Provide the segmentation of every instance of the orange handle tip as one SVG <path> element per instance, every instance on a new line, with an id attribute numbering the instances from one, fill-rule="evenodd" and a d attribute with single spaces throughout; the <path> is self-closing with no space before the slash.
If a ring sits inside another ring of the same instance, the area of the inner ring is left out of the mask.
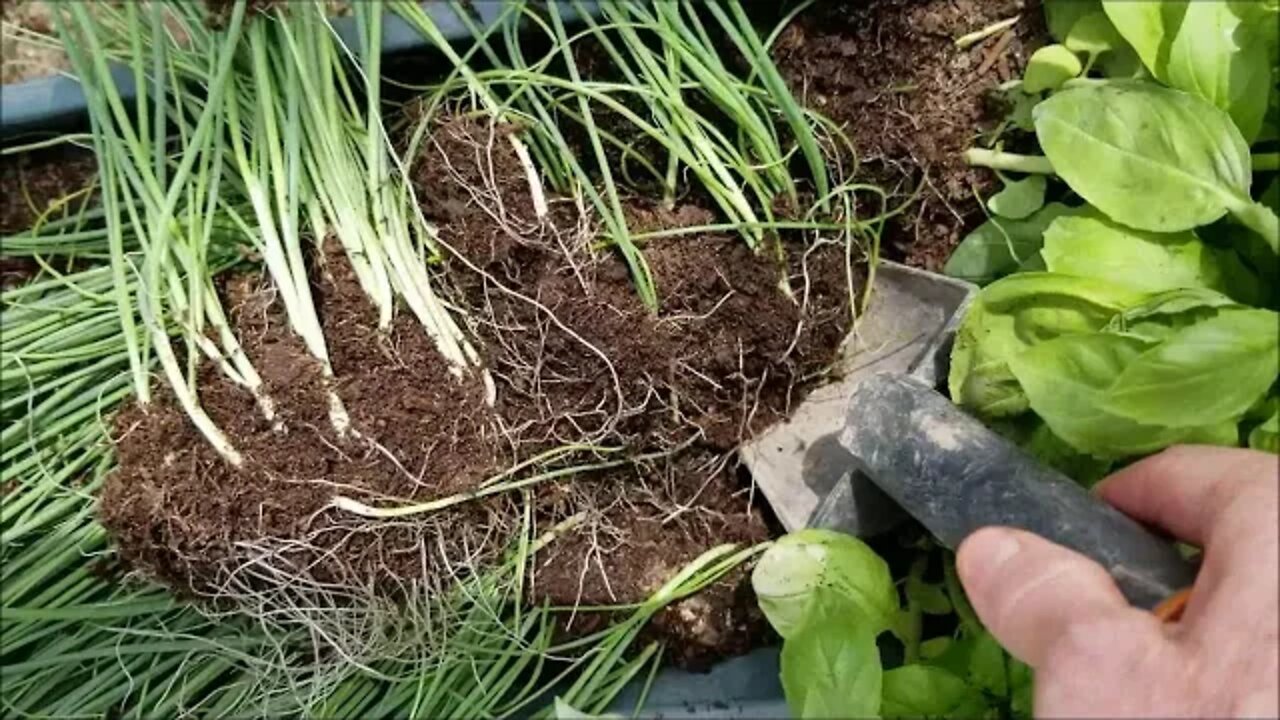
<path id="1" fill-rule="evenodd" d="M 1153 613 L 1160 621 L 1168 623 L 1178 622 L 1182 616 L 1190 597 L 1191 589 L 1187 588 L 1178 592 L 1162 601 L 1153 609 Z"/>

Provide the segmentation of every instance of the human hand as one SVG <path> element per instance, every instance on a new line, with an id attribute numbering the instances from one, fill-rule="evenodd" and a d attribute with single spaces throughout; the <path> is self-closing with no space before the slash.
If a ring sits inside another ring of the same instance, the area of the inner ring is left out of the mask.
<path id="1" fill-rule="evenodd" d="M 1180 622 L 1163 624 L 1151 613 L 1129 606 L 1104 568 L 1084 556 L 1035 535 L 1011 528 L 984 528 L 965 539 L 958 551 L 957 568 L 972 604 L 984 624 L 1009 651 L 1035 669 L 1035 714 L 1039 717 L 1135 716 L 1168 717 L 1280 717 L 1280 508 L 1280 468 L 1276 456 L 1254 451 L 1205 447 L 1175 447 L 1137 463 L 1109 477 L 1097 488 L 1102 497 L 1127 515 L 1204 549 L 1203 563 Z"/>

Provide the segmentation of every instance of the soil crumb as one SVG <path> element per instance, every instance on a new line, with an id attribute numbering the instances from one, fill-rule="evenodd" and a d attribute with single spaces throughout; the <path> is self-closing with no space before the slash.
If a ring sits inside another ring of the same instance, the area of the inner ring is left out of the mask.
<path id="1" fill-rule="evenodd" d="M 656 314 L 643 306 L 620 257 L 595 246 L 600 233 L 584 210 L 566 198 L 550 197 L 540 215 L 507 128 L 458 117 L 436 125 L 411 172 L 416 191 L 442 245 L 436 284 L 467 327 L 497 390 L 492 407 L 478 378 L 455 378 L 412 313 L 403 308 L 389 329 L 379 331 L 375 312 L 334 240 L 314 257 L 317 302 L 334 374 L 327 379 L 286 325 L 283 312 L 263 278 L 244 274 L 221 288 L 233 323 L 277 410 L 274 420 L 266 419 L 250 394 L 206 362 L 199 377 L 201 403 L 245 459 L 238 469 L 224 463 L 170 398 L 122 411 L 114 422 L 120 467 L 107 481 L 100 511 L 127 564 L 190 594 L 219 597 L 256 592 L 266 572 L 286 572 L 318 584 L 355 584 L 393 593 L 407 580 L 458 572 L 498 557 L 520 516 L 519 495 L 493 495 L 403 523 L 363 523 L 330 505 L 337 492 L 373 505 L 439 499 L 470 491 L 513 465 L 570 443 L 607 449 L 574 455 L 573 465 L 629 456 L 633 461 L 534 485 L 528 495 L 540 528 L 577 516 L 581 521 L 538 554 L 528 600 L 570 606 L 642 601 L 697 555 L 724 543 L 756 544 L 770 535 L 749 487 L 738 482 L 733 452 L 739 443 L 788 412 L 832 358 L 852 319 L 846 300 L 862 276 L 847 267 L 843 245 L 807 246 L 800 237 L 780 239 L 788 263 L 751 251 L 736 237 L 712 234 L 654 239 L 643 248 L 662 302 Z M 765 628 L 741 572 L 660 614 L 648 632 L 673 643 L 675 660 L 694 667 L 751 647 Z M 698 206 L 663 207 L 632 198 L 628 211 L 636 231 L 705 225 L 713 215 Z M 335 432 L 329 417 L 329 391 L 342 400 L 352 424 L 345 436 Z M 585 629 L 586 614 L 566 622 Z"/>
<path id="2" fill-rule="evenodd" d="M 940 268 L 963 235 L 985 219 L 974 193 L 987 197 L 996 181 L 989 171 L 966 167 L 960 155 L 977 140 L 980 128 L 995 126 L 1004 114 L 991 99 L 991 91 L 1003 82 L 1020 76 L 1029 55 L 1046 40 L 1042 8 L 1037 0 L 850 0 L 814 4 L 781 33 L 772 51 L 792 90 L 808 105 L 844 126 L 872 178 L 905 198 L 919 186 L 922 193 L 909 210 L 886 227 L 885 246 L 890 256 L 933 271 Z M 1014 27 L 964 50 L 955 47 L 955 39 L 1014 16 L 1021 18 Z"/>

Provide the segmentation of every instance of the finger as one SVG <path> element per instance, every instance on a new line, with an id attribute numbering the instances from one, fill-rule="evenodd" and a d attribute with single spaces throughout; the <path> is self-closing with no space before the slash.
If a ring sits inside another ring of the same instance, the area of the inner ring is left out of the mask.
<path id="1" fill-rule="evenodd" d="M 1160 527 L 1181 540 L 1199 545 L 1206 545 L 1211 531 L 1241 492 L 1251 485 L 1262 486 L 1267 480 L 1274 486 L 1278 470 L 1275 456 L 1255 451 L 1205 446 L 1177 446 L 1143 460 L 1112 475 L 1099 484 L 1097 491 L 1106 501 L 1137 520 Z"/>
<path id="2" fill-rule="evenodd" d="M 962 582 L 980 619 L 1005 648 L 1032 667 L 1042 666 L 1054 645 L 1072 629 L 1106 620 L 1108 624 L 1132 620 L 1139 625 L 1149 625 L 1154 619 L 1130 607 L 1107 572 L 1098 564 L 1080 554 L 1027 532 L 1010 528 L 992 527 L 977 531 L 963 542 L 958 551 L 957 566 Z"/>

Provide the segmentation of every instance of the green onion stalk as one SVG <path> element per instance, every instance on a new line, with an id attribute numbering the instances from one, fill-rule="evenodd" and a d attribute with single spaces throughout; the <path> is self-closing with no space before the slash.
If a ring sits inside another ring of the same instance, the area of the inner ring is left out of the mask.
<path id="1" fill-rule="evenodd" d="M 274 24 L 264 17 L 255 18 L 247 30 L 249 69 L 242 77 L 232 76 L 224 100 L 234 167 L 252 206 L 256 228 L 233 215 L 260 253 L 282 303 L 290 326 L 320 365 L 327 385 L 333 376 L 326 340 L 313 298 L 302 245 L 301 228 L 301 208 L 311 200 L 302 155 L 302 103 L 297 65 L 283 46 L 283 39 L 273 26 L 288 22 L 279 10 Z M 334 388 L 328 387 L 330 421 L 340 436 L 349 428 L 349 417 Z M 242 105 L 250 109 L 242 121 Z"/>
<path id="2" fill-rule="evenodd" d="M 206 322 L 213 324 L 224 343 L 232 337 L 212 288 L 207 246 L 213 234 L 212 216 L 220 186 L 217 157 L 221 146 L 214 141 L 222 122 L 221 103 L 244 19 L 244 6 L 237 6 L 227 31 L 208 58 L 206 100 L 191 126 L 185 114 L 186 103 L 169 104 L 167 41 L 159 4 L 151 5 L 151 45 L 148 52 L 129 57 L 135 70 L 150 61 L 150 85 L 140 85 L 138 107 L 152 119 L 149 129 L 143 117 L 131 118 L 110 76 L 97 26 L 82 6 L 69 5 L 74 32 L 60 11 L 54 15 L 74 66 L 86 91 L 99 161 L 103 202 L 107 218 L 108 245 L 122 321 L 128 329 L 134 313 L 126 311 L 126 276 L 133 275 L 139 279 L 137 313 L 147 331 L 143 342 L 129 346 L 130 365 L 139 404 L 149 404 L 150 394 L 147 357 L 154 353 L 178 402 L 200 432 L 230 464 L 239 465 L 240 454 L 202 408 L 195 390 L 195 357 L 215 347 L 203 337 Z M 267 413 L 271 404 L 261 399 L 261 381 L 237 344 L 232 343 L 226 352 L 216 352 L 224 369 L 235 369 L 232 378 L 252 389 Z M 141 267 L 123 254 L 122 227 L 127 221 L 140 243 Z M 176 322 L 187 350 L 188 366 L 183 369 L 170 341 L 168 322 Z M 170 175 L 167 153 L 170 124 L 175 121 L 179 132 L 180 158 Z M 132 31 L 142 33 L 138 12 L 127 13 Z M 185 214 L 177 207 L 183 199 L 188 200 Z M 151 105 L 143 101 L 150 93 Z M 181 87 L 172 89 L 180 97 Z"/>
<path id="3" fill-rule="evenodd" d="M 475 45 L 465 53 L 445 51 L 456 69 L 434 89 L 428 108 L 443 107 L 445 96 L 466 92 L 530 119 L 529 151 L 552 188 L 565 195 L 585 194 L 603 222 L 608 241 L 627 261 L 640 298 L 653 309 L 658 297 L 640 250 L 643 238 L 629 231 L 620 200 L 620 180 L 636 185 L 630 168 L 641 167 L 669 204 L 681 193 L 680 179 L 692 176 L 714 201 L 726 220 L 715 228 L 737 231 L 752 248 L 768 247 L 781 258 L 780 230 L 808 230 L 816 235 L 835 228 L 849 247 L 861 245 L 874 264 L 878 251 L 878 230 L 887 212 L 865 219 L 860 195 L 878 190 L 844 181 L 843 155 L 852 145 L 841 129 L 819 114 L 803 109 L 789 92 L 767 50 L 780 28 L 761 40 L 740 4 L 684 5 L 603 2 L 599 21 L 580 2 L 572 5 L 586 27 L 571 35 L 558 5 L 547 6 L 545 15 L 524 3 L 509 4 L 494 25 L 483 29 L 455 2 L 453 12 L 470 31 Z M 583 40 L 594 40 L 625 83 L 582 77 L 572 47 Z M 722 64 L 706 16 L 737 50 L 753 60 L 756 68 L 743 79 Z M 637 151 L 635 137 L 604 130 L 594 117 L 604 110 L 666 153 L 665 162 Z M 583 128 L 598 178 L 591 175 L 559 128 L 567 121 Z M 524 25 L 543 31 L 552 47 L 542 58 L 526 58 L 520 31 Z M 397 4 L 396 8 L 435 45 L 444 45 L 424 14 Z M 804 158 L 812 194 L 804 191 L 791 169 L 792 157 Z M 484 58 L 492 69 L 476 70 L 466 60 L 475 54 Z M 790 205 L 789 217 L 777 218 L 774 208 L 778 198 Z M 612 170 L 607 151 L 619 154 L 621 179 Z M 426 115 L 414 134 L 421 138 L 431 117 Z M 789 279 L 784 269 L 779 285 L 790 294 Z M 837 146 L 829 159 L 822 146 Z M 804 197 L 817 198 L 806 209 Z"/>
<path id="4" fill-rule="evenodd" d="M 389 329 L 397 297 L 404 299 L 456 376 L 480 365 L 478 355 L 434 291 L 424 258 L 434 244 L 400 167 L 392 165 L 389 140 L 381 119 L 380 76 L 382 6 L 377 2 L 355 5 L 361 44 L 360 58 L 338 41 L 320 6 L 289 6 L 288 21 L 279 20 L 285 47 L 297 68 L 292 93 L 301 96 L 302 157 L 316 197 L 306 212 L 317 240 L 331 233 L 339 240 L 359 282 L 378 310 L 380 328 Z M 364 94 L 363 104 L 357 97 L 357 90 Z"/>

